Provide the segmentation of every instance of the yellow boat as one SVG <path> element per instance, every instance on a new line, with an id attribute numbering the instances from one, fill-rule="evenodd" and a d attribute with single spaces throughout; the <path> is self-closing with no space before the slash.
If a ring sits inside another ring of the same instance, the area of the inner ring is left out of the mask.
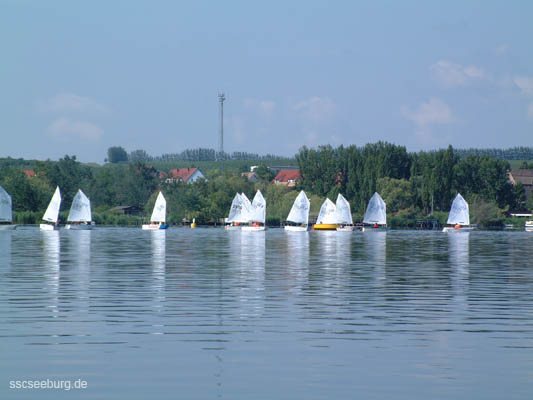
<path id="1" fill-rule="evenodd" d="M 316 224 L 313 226 L 313 230 L 333 230 L 335 231 L 340 225 L 338 224 Z"/>

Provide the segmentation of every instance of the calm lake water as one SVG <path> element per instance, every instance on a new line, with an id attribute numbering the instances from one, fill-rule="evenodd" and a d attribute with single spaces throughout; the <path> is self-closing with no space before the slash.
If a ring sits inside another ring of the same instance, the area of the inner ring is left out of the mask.
<path id="1" fill-rule="evenodd" d="M 98 228 L 92 231 L 41 232 L 33 227 L 0 233 L 0 399 L 219 399 L 531 399 L 533 395 L 533 233 L 488 232 L 454 233 L 402 231 L 355 233 L 319 232 L 298 233 L 272 229 L 265 232 L 227 232 L 221 229 L 178 229 L 154 232 L 123 228 Z M 14 381 L 52 380 L 87 381 L 87 389 L 11 389 Z"/>

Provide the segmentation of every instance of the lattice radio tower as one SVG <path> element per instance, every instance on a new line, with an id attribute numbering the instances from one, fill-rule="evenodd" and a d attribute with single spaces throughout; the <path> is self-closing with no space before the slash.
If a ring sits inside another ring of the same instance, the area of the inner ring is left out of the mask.
<path id="1" fill-rule="evenodd" d="M 226 99 L 224 93 L 222 92 L 218 94 L 218 97 L 220 105 L 220 141 L 219 156 L 222 162 L 224 158 L 223 154 L 224 150 L 224 126 L 223 115 L 223 103 Z"/>

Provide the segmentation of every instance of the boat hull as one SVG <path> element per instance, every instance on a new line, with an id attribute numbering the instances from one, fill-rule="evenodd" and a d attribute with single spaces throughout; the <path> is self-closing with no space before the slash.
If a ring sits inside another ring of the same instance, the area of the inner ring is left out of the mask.
<path id="1" fill-rule="evenodd" d="M 337 224 L 316 224 L 313 226 L 313 230 L 338 230 L 336 229 L 340 226 Z"/>
<path id="2" fill-rule="evenodd" d="M 167 229 L 169 225 L 165 224 L 160 225 L 152 224 L 143 224 L 142 226 L 142 230 L 156 230 Z"/>
<path id="3" fill-rule="evenodd" d="M 58 225 L 44 224 L 40 224 L 40 230 L 45 231 L 50 231 L 59 230 L 59 226 Z"/>
<path id="4" fill-rule="evenodd" d="M 294 226 L 286 225 L 284 228 L 285 232 L 286 231 L 304 232 L 308 230 L 307 226 Z"/>
<path id="5" fill-rule="evenodd" d="M 463 227 L 459 228 L 451 227 L 444 227 L 443 230 L 443 232 L 466 232 L 471 231 L 474 229 L 471 227 Z"/>
<path id="6" fill-rule="evenodd" d="M 225 230 L 231 231 L 240 230 L 241 228 L 240 226 L 230 225 L 225 225 Z"/>
<path id="7" fill-rule="evenodd" d="M 362 227 L 361 226 L 360 231 L 365 232 L 373 232 L 386 231 L 388 227 L 384 226 L 380 226 L 376 228 L 372 226 L 365 226 L 367 227 Z"/>
<path id="8" fill-rule="evenodd" d="M 244 231 L 254 232 L 255 231 L 265 231 L 266 229 L 266 227 L 264 226 L 242 226 L 241 230 Z"/>
<path id="9" fill-rule="evenodd" d="M 15 224 L 4 224 L 0 225 L 0 231 L 11 230 L 12 230 L 16 229 L 17 225 Z"/>
<path id="10" fill-rule="evenodd" d="M 525 224 L 525 231 L 528 232 L 533 232 L 533 221 L 527 221 Z"/>
<path id="11" fill-rule="evenodd" d="M 68 230 L 92 230 L 92 225 L 86 224 L 77 224 L 79 225 L 73 224 L 66 224 L 64 228 Z"/>
<path id="12" fill-rule="evenodd" d="M 346 225 L 348 226 L 341 226 L 336 229 L 337 231 L 342 232 L 353 232 L 354 230 L 354 226 L 350 225 Z"/>

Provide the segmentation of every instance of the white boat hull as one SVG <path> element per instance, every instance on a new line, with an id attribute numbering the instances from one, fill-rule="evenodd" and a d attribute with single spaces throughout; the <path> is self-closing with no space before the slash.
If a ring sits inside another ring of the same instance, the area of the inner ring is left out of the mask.
<path id="1" fill-rule="evenodd" d="M 242 226 L 241 230 L 244 231 L 252 231 L 250 232 L 257 231 L 265 231 L 265 226 Z"/>
<path id="2" fill-rule="evenodd" d="M 16 229 L 17 225 L 15 224 L 0 224 L 0 231 L 11 230 L 12 230 Z"/>
<path id="3" fill-rule="evenodd" d="M 533 232 L 533 221 L 527 221 L 525 224 L 525 231 L 528 232 Z"/>
<path id="4" fill-rule="evenodd" d="M 367 226 L 365 227 L 361 227 L 360 230 L 362 232 L 373 232 L 386 231 L 388 227 L 384 226 L 380 226 L 376 228 L 372 226 Z"/>
<path id="5" fill-rule="evenodd" d="M 77 224 L 79 225 L 73 224 L 68 224 L 63 228 L 70 230 L 90 230 L 92 229 L 92 225 L 86 224 Z"/>
<path id="6" fill-rule="evenodd" d="M 452 227 L 444 227 L 443 230 L 443 232 L 466 232 L 471 231 L 474 229 L 471 227 L 462 227 L 458 228 Z"/>
<path id="7" fill-rule="evenodd" d="M 142 227 L 143 230 L 154 230 L 167 229 L 168 227 L 168 225 L 164 224 L 163 225 L 151 224 L 143 224 Z"/>
<path id="8" fill-rule="evenodd" d="M 226 225 L 225 228 L 225 230 L 231 231 L 240 230 L 241 228 L 240 226 L 230 225 Z"/>
<path id="9" fill-rule="evenodd" d="M 50 231 L 59 230 L 59 225 L 45 224 L 40 224 L 40 230 L 45 231 Z"/>
<path id="10" fill-rule="evenodd" d="M 294 226 L 286 225 L 284 228 L 285 231 L 291 231 L 304 232 L 308 230 L 307 226 Z"/>
<path id="11" fill-rule="evenodd" d="M 342 232 L 353 232 L 354 230 L 354 226 L 348 225 L 347 226 L 343 226 L 336 228 L 337 231 Z"/>

